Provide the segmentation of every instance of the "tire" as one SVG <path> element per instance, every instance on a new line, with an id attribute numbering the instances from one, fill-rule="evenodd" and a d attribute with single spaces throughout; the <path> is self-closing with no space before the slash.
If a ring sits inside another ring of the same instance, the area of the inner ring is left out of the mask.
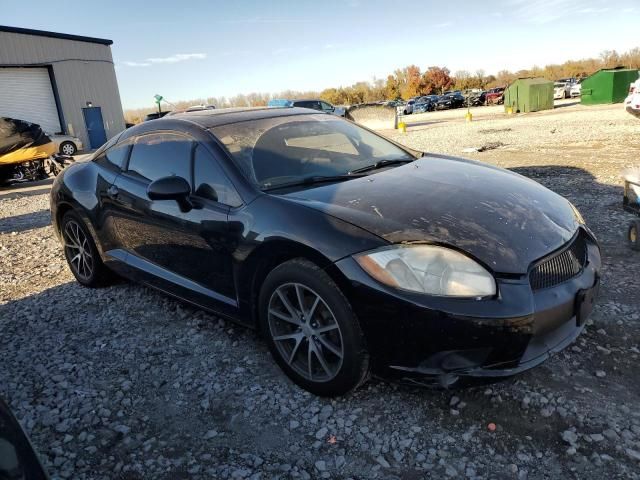
<path id="1" fill-rule="evenodd" d="M 73 142 L 69 141 L 65 141 L 63 142 L 62 142 L 59 148 L 59 153 L 63 155 L 69 155 L 71 156 L 76 154 L 77 152 L 77 148 L 75 144 Z"/>
<path id="2" fill-rule="evenodd" d="M 304 259 L 294 259 L 280 265 L 270 272 L 262 286 L 259 299 L 260 327 L 276 362 L 289 378 L 300 387 L 319 396 L 336 396 L 343 395 L 355 389 L 367 380 L 369 369 L 369 359 L 360 325 L 347 299 L 330 277 L 315 264 Z"/>
<path id="3" fill-rule="evenodd" d="M 640 220 L 633 220 L 629 225 L 627 232 L 627 241 L 629 245 L 633 250 L 640 251 Z"/>
<path id="4" fill-rule="evenodd" d="M 76 279 L 80 284 L 87 287 L 94 288 L 105 286 L 115 283 L 116 275 L 104 265 L 101 259 L 92 237 L 90 235 L 84 222 L 79 215 L 72 211 L 70 211 L 64 214 L 61 224 L 61 233 L 64 244 L 64 251 L 68 266 Z"/>

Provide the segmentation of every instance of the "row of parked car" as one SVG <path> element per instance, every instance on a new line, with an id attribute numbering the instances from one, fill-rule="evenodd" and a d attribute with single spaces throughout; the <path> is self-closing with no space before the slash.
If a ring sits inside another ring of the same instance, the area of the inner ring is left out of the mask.
<path id="1" fill-rule="evenodd" d="M 401 101 L 383 102 L 386 104 L 397 108 L 398 114 L 407 115 L 414 113 L 418 113 L 471 106 L 502 104 L 504 101 L 504 92 L 506 87 L 496 87 L 488 90 L 476 89 L 449 91 L 440 96 L 435 95 L 417 96 L 413 97 L 406 101 Z M 580 80 L 575 78 L 566 78 L 558 80 L 554 84 L 554 99 L 573 98 L 581 96 L 581 87 Z"/>
<path id="2" fill-rule="evenodd" d="M 400 101 L 384 102 L 388 105 L 395 106 L 399 115 L 405 115 L 441 110 L 458 108 L 468 106 L 475 106 L 497 104 L 501 104 L 503 100 L 504 87 L 497 87 L 489 90 L 471 89 L 463 91 L 458 90 L 445 92 L 441 95 L 430 95 L 413 97 L 406 101 Z"/>

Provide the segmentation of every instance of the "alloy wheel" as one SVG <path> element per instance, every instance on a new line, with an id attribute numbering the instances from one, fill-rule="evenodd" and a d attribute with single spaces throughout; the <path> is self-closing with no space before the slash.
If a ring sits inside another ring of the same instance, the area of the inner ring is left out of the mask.
<path id="1" fill-rule="evenodd" d="M 74 220 L 70 220 L 65 223 L 64 233 L 65 249 L 70 266 L 76 275 L 86 281 L 90 279 L 93 273 L 94 265 L 94 261 L 88 240 L 84 232 L 78 223 Z"/>
<path id="2" fill-rule="evenodd" d="M 75 148 L 72 144 L 68 143 L 66 143 L 62 145 L 61 149 L 63 154 L 68 155 L 72 155 L 74 154 L 76 149 Z"/>
<path id="3" fill-rule="evenodd" d="M 288 283 L 280 286 L 271 295 L 268 308 L 268 322 L 270 333 L 279 354 L 294 371 L 306 379 L 315 382 L 329 382 L 340 372 L 344 356 L 344 344 L 340 327 L 333 313 L 321 296 L 308 287 L 299 283 Z"/>

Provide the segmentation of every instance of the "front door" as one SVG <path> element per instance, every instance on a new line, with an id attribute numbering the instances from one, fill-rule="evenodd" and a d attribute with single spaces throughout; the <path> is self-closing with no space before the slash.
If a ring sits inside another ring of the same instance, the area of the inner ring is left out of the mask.
<path id="1" fill-rule="evenodd" d="M 106 134 L 102 115 L 100 107 L 88 107 L 82 109 L 91 149 L 96 149 L 102 146 L 106 141 Z"/>
<path id="2" fill-rule="evenodd" d="M 193 208 L 186 212 L 181 210 L 177 202 L 173 200 L 151 201 L 147 195 L 147 188 L 151 182 L 160 178 L 173 175 L 180 176 L 192 184 L 192 158 L 195 150 L 204 148 L 189 137 L 173 133 L 154 133 L 139 137 L 133 145 L 127 169 L 117 179 L 114 185 L 119 210 L 115 221 L 120 245 L 129 253 L 126 260 L 141 281 L 209 308 L 233 315 L 238 308 L 232 276 L 231 241 L 227 222 L 229 207 L 197 195 L 197 188 L 192 196 Z"/>

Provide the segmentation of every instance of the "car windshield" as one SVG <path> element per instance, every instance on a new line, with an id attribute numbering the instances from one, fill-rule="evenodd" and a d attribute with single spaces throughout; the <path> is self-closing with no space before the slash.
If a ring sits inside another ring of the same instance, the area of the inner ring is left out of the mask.
<path id="1" fill-rule="evenodd" d="M 211 131 L 226 147 L 245 175 L 261 189 L 271 189 L 280 185 L 288 185 L 314 177 L 336 177 L 346 175 L 353 171 L 377 164 L 415 160 L 414 156 L 389 141 L 351 123 L 325 114 L 280 117 L 256 120 L 214 127 Z"/>

